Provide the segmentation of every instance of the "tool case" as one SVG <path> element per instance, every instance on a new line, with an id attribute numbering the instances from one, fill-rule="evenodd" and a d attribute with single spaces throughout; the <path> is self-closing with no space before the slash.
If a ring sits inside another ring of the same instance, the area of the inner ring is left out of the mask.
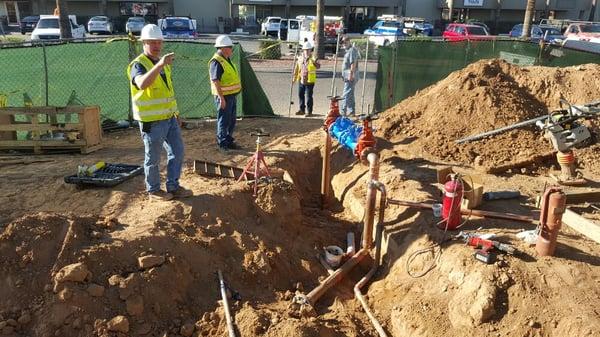
<path id="1" fill-rule="evenodd" d="M 114 164 L 106 163 L 106 166 L 96 171 L 91 176 L 84 176 L 72 175 L 64 177 L 65 183 L 81 185 L 88 185 L 106 187 L 114 186 L 123 182 L 143 172 L 143 167 L 138 165 Z"/>

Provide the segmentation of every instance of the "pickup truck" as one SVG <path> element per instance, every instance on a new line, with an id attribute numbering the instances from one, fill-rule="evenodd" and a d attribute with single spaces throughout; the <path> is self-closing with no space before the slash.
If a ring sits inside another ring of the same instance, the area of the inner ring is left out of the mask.
<path id="1" fill-rule="evenodd" d="M 182 39 L 193 38 L 197 36 L 196 26 L 197 28 L 196 20 L 192 19 L 188 17 L 176 17 L 167 17 L 157 20 L 158 25 L 161 29 L 164 37 L 174 39 Z"/>
<path id="2" fill-rule="evenodd" d="M 569 40 L 577 40 L 598 43 L 600 43 L 600 23 L 571 23 L 567 28 L 565 32 L 565 37 Z"/>

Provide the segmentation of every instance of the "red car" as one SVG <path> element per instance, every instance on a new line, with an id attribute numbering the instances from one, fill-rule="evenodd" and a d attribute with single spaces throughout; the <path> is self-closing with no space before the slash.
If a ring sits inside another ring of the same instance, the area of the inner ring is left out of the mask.
<path id="1" fill-rule="evenodd" d="M 453 23 L 448 25 L 443 33 L 444 39 L 451 41 L 476 40 L 488 40 L 493 38 L 489 33 L 484 27 L 477 25 L 463 24 L 457 23 Z"/>

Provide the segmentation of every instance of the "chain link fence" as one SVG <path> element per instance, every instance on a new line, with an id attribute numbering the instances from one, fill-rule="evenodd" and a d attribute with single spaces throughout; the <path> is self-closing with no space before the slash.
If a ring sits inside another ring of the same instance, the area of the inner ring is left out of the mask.
<path id="1" fill-rule="evenodd" d="M 101 120 L 126 120 L 131 118 L 129 90 L 126 68 L 129 62 L 141 52 L 141 42 L 124 38 L 107 40 L 93 40 L 62 42 L 6 44 L 0 46 L 0 66 L 3 71 L 4 79 L 0 83 L 0 95 L 6 96 L 7 106 L 62 106 L 76 104 L 101 106 Z M 188 118 L 215 117 L 216 110 L 211 92 L 208 71 L 208 63 L 215 51 L 212 43 L 194 40 L 190 41 L 164 41 L 163 53 L 173 52 L 177 55 L 173 68 L 173 79 L 178 106 L 183 117 Z M 244 88 L 238 100 L 238 116 L 271 116 L 273 112 L 268 100 L 250 66 L 240 45 L 236 43 L 232 60 L 237 66 Z"/>

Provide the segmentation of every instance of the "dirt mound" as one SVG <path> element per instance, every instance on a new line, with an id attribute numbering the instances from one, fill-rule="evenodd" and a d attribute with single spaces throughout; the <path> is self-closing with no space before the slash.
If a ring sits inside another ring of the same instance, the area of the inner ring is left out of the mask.
<path id="1" fill-rule="evenodd" d="M 593 64 L 564 68 L 530 67 L 518 67 L 501 60 L 482 60 L 453 73 L 443 80 L 406 99 L 387 111 L 379 124 L 386 138 L 393 142 L 409 139 L 425 154 L 443 160 L 468 164 L 488 170 L 524 162 L 530 164 L 538 160 L 538 156 L 551 153 L 553 149 L 534 127 L 513 131 L 481 141 L 457 145 L 455 140 L 546 114 L 558 106 L 561 97 L 571 102 L 584 103 L 599 99 L 600 83 L 596 80 L 600 75 L 600 65 Z M 583 156 L 584 165 L 587 157 Z"/>
<path id="2" fill-rule="evenodd" d="M 330 242 L 332 236 L 343 238 L 347 230 L 340 224 L 324 224 L 318 217 L 303 219 L 299 196 L 293 185 L 283 182 L 262 186 L 255 204 L 247 185 L 235 183 L 224 195 L 201 195 L 189 205 L 181 203 L 154 203 L 146 205 L 164 212 L 159 216 L 152 212 L 139 213 L 135 224 L 109 217 L 64 215 L 41 213 L 20 218 L 6 225 L 0 236 L 0 267 L 4 274 L 0 282 L 0 322 L 7 335 L 60 336 L 130 336 L 216 336 L 226 334 L 223 311 L 217 302 L 220 297 L 215 271 L 221 268 L 232 292 L 239 291 L 242 301 L 232 301 L 233 310 L 238 313 L 236 320 L 243 336 L 257 335 L 276 336 L 281 334 L 299 336 L 345 336 L 339 332 L 322 328 L 318 320 L 306 322 L 287 316 L 286 306 L 298 284 L 313 288 L 317 282 L 313 273 L 324 274 L 324 270 L 314 258 L 314 249 Z M 261 306 L 261 313 L 256 313 L 256 306 Z M 310 228 L 310 236 L 303 235 Z"/>

